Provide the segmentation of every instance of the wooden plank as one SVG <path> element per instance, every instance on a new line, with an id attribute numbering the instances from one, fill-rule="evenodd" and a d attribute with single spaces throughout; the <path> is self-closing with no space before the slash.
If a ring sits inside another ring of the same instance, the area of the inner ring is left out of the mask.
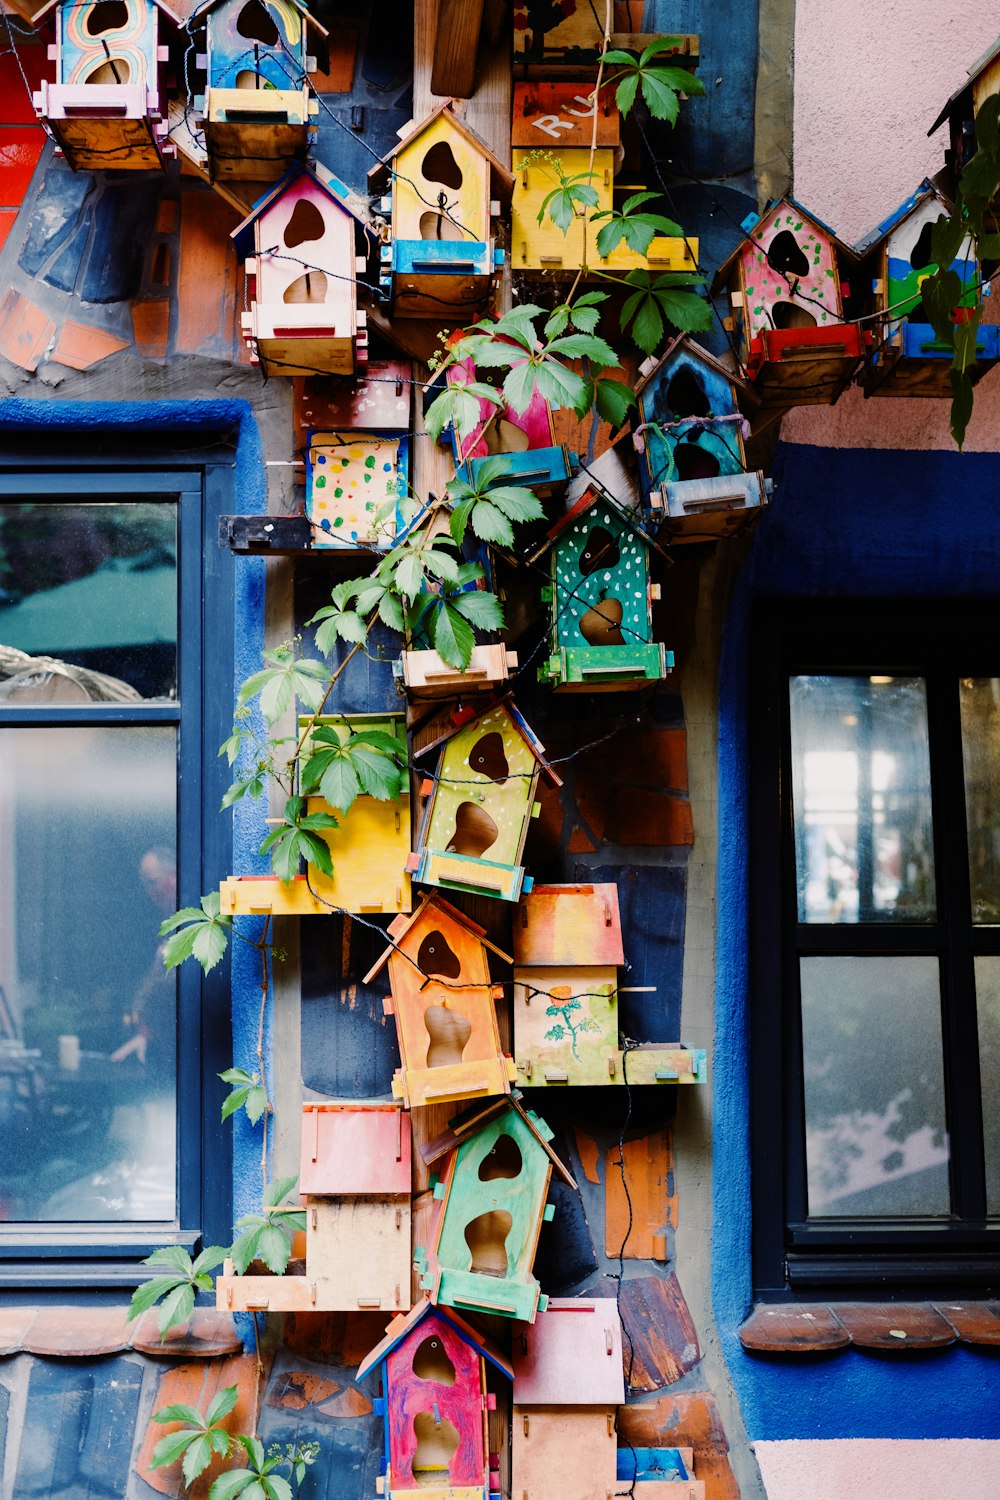
<path id="1" fill-rule="evenodd" d="M 652 1276 L 627 1280 L 622 1285 L 619 1303 L 624 1335 L 625 1365 L 631 1392 L 652 1391 L 675 1382 L 700 1362 L 701 1353 L 696 1330 L 675 1274 L 671 1271 L 666 1277 Z"/>
<path id="2" fill-rule="evenodd" d="M 694 1454 L 693 1473 L 705 1483 L 708 1500 L 740 1500 L 740 1490 L 728 1459 L 728 1444 L 718 1404 L 709 1392 L 675 1390 L 642 1402 L 619 1408 L 617 1421 L 619 1440 L 623 1445 L 630 1443 L 637 1447 L 692 1447 Z"/>
<path id="3" fill-rule="evenodd" d="M 175 354 L 214 354 L 232 358 L 232 350 L 242 351 L 242 340 L 238 338 L 237 289 L 237 266 L 229 236 L 238 221 L 232 208 L 218 197 L 202 191 L 189 190 L 182 193 Z"/>
<path id="4" fill-rule="evenodd" d="M 677 1202 L 673 1179 L 672 1140 L 667 1128 L 625 1143 L 620 1157 L 617 1145 L 607 1152 L 605 1158 L 605 1254 L 617 1260 L 624 1241 L 624 1259 L 665 1259 L 665 1237 L 668 1229 L 677 1226 Z M 632 1225 L 629 1230 L 629 1207 L 622 1181 L 622 1161 L 631 1202 Z"/>
<path id="5" fill-rule="evenodd" d="M 435 96 L 452 96 L 458 98 L 469 98 L 475 91 L 476 58 L 478 53 L 483 13 L 483 0 L 439 0 L 437 34 L 434 42 L 430 89 Z"/>
<path id="6" fill-rule="evenodd" d="M 616 1447 L 613 1411 L 597 1409 L 574 1410 L 560 1407 L 550 1411 L 523 1408 L 515 1402 L 512 1425 L 512 1494 L 520 1500 L 602 1500 L 616 1492 Z"/>
<path id="7" fill-rule="evenodd" d="M 953 1326 L 962 1343 L 987 1346 L 1000 1344 L 1000 1304 L 987 1302 L 967 1302 L 963 1303 L 935 1303 L 936 1310 Z"/>
<path id="8" fill-rule="evenodd" d="M 411 1187 L 411 1140 L 410 1117 L 398 1107 L 341 1105 L 309 1102 L 303 1103 L 299 1187 L 301 1195 L 324 1196 L 409 1194 Z"/>
<path id="9" fill-rule="evenodd" d="M 929 1303 L 877 1304 L 838 1304 L 837 1315 L 857 1348 L 888 1350 L 942 1348 L 956 1342 L 956 1332 L 949 1322 Z"/>
<path id="10" fill-rule="evenodd" d="M 753 1312 L 740 1328 L 740 1340 L 747 1350 L 759 1352 L 814 1352 L 844 1348 L 850 1344 L 851 1338 L 832 1309 L 822 1305 L 777 1305 L 763 1304 L 755 1307 Z"/>
<path id="11" fill-rule="evenodd" d="M 316 1307 L 321 1310 L 370 1310 L 405 1311 L 411 1302 L 411 1241 L 410 1200 L 408 1196 L 375 1200 L 354 1196 L 346 1196 L 332 1200 L 318 1199 L 307 1201 L 306 1280 L 316 1283 Z"/>
<path id="12" fill-rule="evenodd" d="M 506 167 L 510 163 L 511 81 L 511 57 L 508 37 L 504 36 L 499 43 L 491 43 L 485 26 L 477 60 L 476 87 L 473 95 L 462 100 L 456 112 Z M 413 111 L 415 120 L 421 120 L 442 102 L 431 87 L 435 48 L 440 21 L 441 0 L 414 0 L 414 52 Z"/>
<path id="13" fill-rule="evenodd" d="M 519 1406 L 618 1406 L 625 1400 L 622 1358 L 622 1326 L 615 1299 L 592 1299 L 552 1298 L 546 1310 L 539 1313 L 533 1326 L 516 1331 L 513 1343 L 513 1361 L 516 1398 Z"/>
<path id="14" fill-rule="evenodd" d="M 621 966 L 624 956 L 617 884 L 575 885 L 537 885 L 520 901 L 514 924 L 514 960 L 516 964 Z"/>
<path id="15" fill-rule="evenodd" d="M 287 1274 L 279 1276 L 260 1274 L 236 1275 L 231 1260 L 224 1261 L 222 1274 L 217 1277 L 215 1288 L 217 1309 L 229 1312 L 242 1311 L 286 1312 L 316 1310 L 318 1305 L 316 1282 L 301 1275 Z"/>

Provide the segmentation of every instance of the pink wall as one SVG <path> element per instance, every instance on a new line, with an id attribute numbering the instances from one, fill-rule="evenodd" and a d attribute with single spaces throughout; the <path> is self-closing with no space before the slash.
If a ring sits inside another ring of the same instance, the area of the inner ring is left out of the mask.
<path id="1" fill-rule="evenodd" d="M 906 1500 L 933 1496 L 933 1500 L 996 1500 L 1000 1484 L 1000 1442 L 969 1440 L 913 1441 L 854 1439 L 825 1441 L 757 1441 L 755 1451 L 769 1500 L 855 1500 L 864 1495 L 882 1500 Z"/>

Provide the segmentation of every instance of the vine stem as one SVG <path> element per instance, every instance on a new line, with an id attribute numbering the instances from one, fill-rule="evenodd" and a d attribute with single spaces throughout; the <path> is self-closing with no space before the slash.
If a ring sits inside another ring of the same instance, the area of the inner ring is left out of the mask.
<path id="1" fill-rule="evenodd" d="M 256 1311 L 252 1312 L 256 1362 L 255 1373 L 255 1383 L 251 1435 L 253 1439 L 257 1437 L 259 1415 L 261 1379 L 264 1367 L 260 1347 L 258 1320 L 258 1315 Z"/>
<path id="2" fill-rule="evenodd" d="M 264 930 L 258 945 L 261 956 L 261 1000 L 259 1012 L 256 1053 L 259 1075 L 267 1093 L 264 1052 L 264 1034 L 267 1000 L 270 988 L 268 969 L 268 933 L 272 919 L 269 914 L 265 919 Z M 268 1180 L 268 1121 L 272 1108 L 269 1097 L 264 1110 L 262 1123 L 263 1127 L 262 1153 L 261 1158 L 262 1194 L 266 1191 Z"/>
<path id="3" fill-rule="evenodd" d="M 321 702 L 313 713 L 297 744 L 292 760 L 296 762 L 301 755 L 304 746 L 315 724 L 316 719 L 320 716 L 338 679 L 354 656 L 362 648 L 362 643 L 357 642 L 351 648 L 340 665 L 332 675 L 326 688 Z M 375 620 L 377 613 L 377 607 L 369 615 L 366 625 L 366 638 Z"/>
<path id="4" fill-rule="evenodd" d="M 599 95 L 603 80 L 604 68 L 603 54 L 609 50 L 611 30 L 612 0 L 605 0 L 605 17 L 601 59 L 599 60 L 597 78 L 593 93 L 594 107 L 592 133 L 588 163 L 588 174 L 592 174 L 597 146 Z M 581 279 L 586 265 L 587 249 L 587 220 L 585 215 L 582 226 L 584 240 L 582 262 L 566 299 L 566 303 L 571 303 Z"/>

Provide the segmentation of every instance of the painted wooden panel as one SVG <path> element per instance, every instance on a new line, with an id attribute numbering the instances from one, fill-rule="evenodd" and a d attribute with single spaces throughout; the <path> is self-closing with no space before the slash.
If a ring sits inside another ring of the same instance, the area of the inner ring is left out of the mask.
<path id="1" fill-rule="evenodd" d="M 929 193 L 887 236 L 884 248 L 884 283 L 876 303 L 892 314 L 890 326 L 895 327 L 900 320 L 909 317 L 920 306 L 922 281 L 938 269 L 930 254 L 930 234 L 932 226 L 945 210 L 945 204 L 937 195 Z M 949 268 L 958 278 L 964 290 L 959 306 L 972 307 L 978 299 L 980 274 L 971 239 L 966 236 Z"/>
<path id="2" fill-rule="evenodd" d="M 432 1487 L 484 1487 L 487 1479 L 485 1432 L 485 1389 L 481 1356 L 447 1320 L 430 1312 L 387 1357 L 385 1365 L 386 1409 L 390 1494 Z"/>
<path id="3" fill-rule="evenodd" d="M 514 1390 L 518 1406 L 598 1406 L 605 1408 L 622 1404 L 625 1400 L 621 1325 L 615 1299 L 568 1299 L 551 1299 L 545 1311 L 539 1313 L 533 1326 L 516 1332 L 513 1343 Z"/>
<path id="4" fill-rule="evenodd" d="M 621 1081 L 616 968 L 569 965 L 556 970 L 521 966 L 515 968 L 514 1000 L 515 1050 L 519 1081 L 528 1088 L 555 1085 L 609 1085 Z"/>
<path id="5" fill-rule="evenodd" d="M 508 681 L 518 662 L 517 654 L 500 644 L 474 646 L 468 665 L 463 672 L 447 665 L 435 650 L 407 650 L 401 656 L 402 679 L 410 699 L 421 700 L 454 697 L 502 688 Z"/>
<path id="6" fill-rule="evenodd" d="M 666 1259 L 666 1238 L 668 1230 L 676 1227 L 677 1202 L 674 1182 L 672 1134 L 664 1129 L 614 1147 L 606 1152 L 604 1168 L 605 1194 L 605 1253 L 611 1259 Z"/>
<path id="7" fill-rule="evenodd" d="M 109 7 L 96 0 L 81 4 L 76 0 L 63 0 L 56 10 L 57 82 L 68 85 L 89 84 L 99 93 L 106 86 L 144 86 L 156 95 L 158 10 L 152 0 L 124 0 L 121 6 Z"/>
<path id="8" fill-rule="evenodd" d="M 316 1309 L 321 1310 L 405 1310 L 410 1306 L 412 1252 L 410 1199 L 408 1194 L 378 1198 L 348 1194 L 335 1198 L 306 1198 L 306 1278 L 316 1284 Z"/>
<path id="9" fill-rule="evenodd" d="M 514 147 L 552 150 L 557 146 L 589 149 L 593 139 L 595 109 L 592 90 L 571 81 L 535 80 L 515 83 L 511 141 Z M 597 112 L 597 146 L 616 148 L 620 145 L 620 116 L 611 90 L 603 90 Z"/>
<path id="10" fill-rule="evenodd" d="M 513 455 L 528 449 L 543 449 L 553 445 L 552 415 L 548 404 L 535 386 L 529 404 L 521 414 L 506 404 L 499 408 L 486 399 L 479 400 L 479 419 L 472 428 L 459 430 L 453 425 L 451 429 L 451 443 L 457 467 L 467 460 L 501 453 Z M 503 379 L 495 379 L 497 372 L 487 369 L 479 371 L 471 359 L 449 368 L 447 379 L 450 386 L 461 386 L 477 381 L 500 386 Z"/>
<path id="11" fill-rule="evenodd" d="M 739 253 L 739 287 L 743 300 L 743 323 L 747 342 L 768 330 L 824 328 L 842 321 L 843 311 L 834 238 L 789 200 L 782 199 L 749 232 Z"/>
<path id="12" fill-rule="evenodd" d="M 295 421 L 300 440 L 304 445 L 310 432 L 335 432 L 354 431 L 384 433 L 406 433 L 411 428 L 411 400 L 413 368 L 407 360 L 371 360 L 355 380 L 328 379 L 320 377 L 303 381 L 295 390 Z"/>
<path id="13" fill-rule="evenodd" d="M 516 964 L 553 965 L 558 966 L 592 964 L 613 968 L 625 963 L 617 884 L 604 884 L 536 885 L 519 905 L 513 928 L 514 959 Z"/>
<path id="14" fill-rule="evenodd" d="M 627 1083 L 650 1085 L 706 1083 L 707 1079 L 707 1055 L 705 1049 L 674 1046 L 657 1043 L 643 1043 L 629 1048 L 627 1054 L 618 1053 L 616 1064 L 616 1080 L 624 1081 L 627 1073 Z"/>
<path id="15" fill-rule="evenodd" d="M 306 1276 L 286 1274 L 279 1276 L 260 1274 L 237 1275 L 230 1260 L 226 1260 L 215 1284 L 216 1308 L 227 1311 L 255 1311 L 278 1312 L 319 1310 L 317 1282 Z"/>
<path id="16" fill-rule="evenodd" d="M 512 1428 L 512 1494 L 523 1500 L 605 1500 L 616 1493 L 616 1442 L 613 1410 L 574 1410 L 561 1407 L 551 1410 L 524 1410 L 516 1403 Z"/>
<path id="17" fill-rule="evenodd" d="M 398 499 L 407 494 L 409 481 L 409 444 L 406 436 L 364 432 L 312 432 L 307 451 L 306 512 L 313 524 L 313 545 L 345 550 L 389 549 L 394 543 L 398 522 Z"/>
<path id="18" fill-rule="evenodd" d="M 222 0 L 209 9 L 207 16 L 208 83 L 210 90 L 238 90 L 246 94 L 272 92 L 287 93 L 294 89 L 298 73 L 306 72 L 306 23 L 301 9 L 289 0 Z"/>
<path id="19" fill-rule="evenodd" d="M 162 167 L 164 157 L 175 153 L 166 139 L 166 124 L 150 118 L 146 85 L 99 88 L 91 84 L 60 86 L 43 82 L 34 96 L 36 111 L 49 127 L 71 166 L 83 170 L 148 170 Z M 98 106 L 107 111 L 104 116 L 91 113 Z"/>
<path id="20" fill-rule="evenodd" d="M 490 237 L 490 194 L 488 157 L 446 111 L 440 111 L 403 141 L 394 158 L 392 225 L 394 241 L 459 242 L 486 243 Z"/>
<path id="21" fill-rule="evenodd" d="M 313 1196 L 368 1195 L 390 1195 L 409 1194 L 411 1186 L 411 1129 L 409 1115 L 397 1107 L 332 1104 L 309 1101 L 303 1104 L 299 1185 L 299 1192 Z"/>
<path id="22" fill-rule="evenodd" d="M 637 393 L 639 420 L 633 431 L 638 458 L 640 483 L 647 505 L 666 504 L 662 487 L 727 476 L 743 476 L 745 468 L 744 435 L 745 423 L 738 408 L 735 382 L 719 364 L 691 341 L 679 339 L 643 380 Z"/>

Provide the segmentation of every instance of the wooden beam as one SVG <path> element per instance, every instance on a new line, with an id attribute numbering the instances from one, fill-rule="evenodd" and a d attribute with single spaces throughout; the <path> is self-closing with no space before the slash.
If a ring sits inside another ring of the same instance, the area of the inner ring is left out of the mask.
<path id="1" fill-rule="evenodd" d="M 483 13 L 483 0 L 439 0 L 438 27 L 433 49 L 431 80 L 431 92 L 436 95 L 469 98 L 475 90 L 476 63 Z"/>

